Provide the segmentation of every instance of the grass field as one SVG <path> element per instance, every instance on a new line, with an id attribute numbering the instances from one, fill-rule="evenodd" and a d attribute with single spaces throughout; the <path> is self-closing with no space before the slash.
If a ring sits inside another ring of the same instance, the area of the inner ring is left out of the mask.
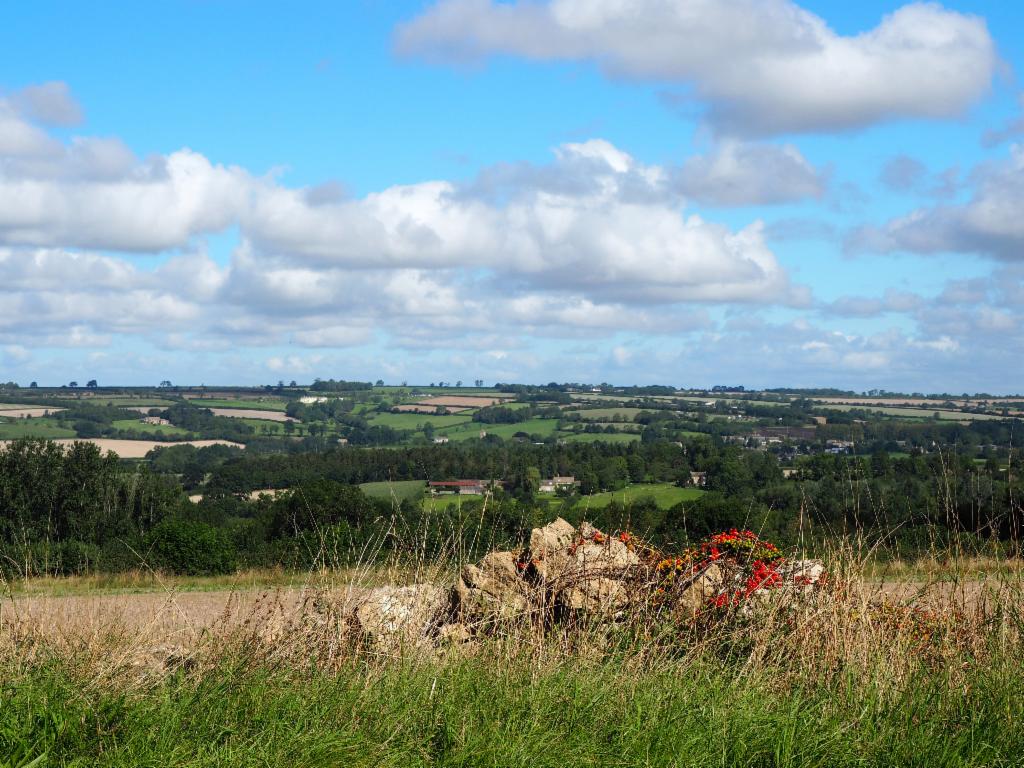
<path id="1" fill-rule="evenodd" d="M 683 501 L 692 501 L 701 497 L 705 493 L 699 488 L 683 488 L 667 483 L 658 484 L 634 484 L 620 491 L 607 492 L 581 497 L 577 505 L 581 508 L 604 508 L 613 501 L 625 504 L 647 497 L 653 498 L 660 508 L 668 509 Z"/>
<path id="2" fill-rule="evenodd" d="M 435 496 L 429 495 L 424 498 L 423 505 L 425 511 L 434 512 L 442 510 L 452 506 L 458 507 L 467 502 L 479 501 L 484 498 L 481 494 L 442 494 Z"/>
<path id="3" fill-rule="evenodd" d="M 884 766 L 1016 766 L 1024 744 L 1019 722 L 1024 710 L 1018 687 L 1024 683 L 1020 668 L 1002 657 L 988 670 L 972 667 L 972 685 L 954 693 L 938 673 L 915 675 L 912 681 L 886 686 L 880 674 L 850 675 L 834 683 L 806 674 L 782 686 L 770 667 L 744 671 L 742 663 L 643 664 L 615 657 L 591 663 L 545 663 L 495 647 L 477 657 L 418 663 L 352 663 L 334 672 L 274 667 L 228 656 L 197 678 L 178 674 L 131 696 L 116 684 L 91 680 L 78 665 L 34 665 L 6 673 L 5 713 L 0 742 L 13 765 L 196 766 L 471 766 L 551 768 L 558 766 L 821 766 L 870 768 Z"/>
<path id="4" fill-rule="evenodd" d="M 584 402 L 628 402 L 636 399 L 636 397 L 620 395 L 611 395 L 595 393 L 574 393 L 569 396 L 573 401 Z"/>
<path id="5" fill-rule="evenodd" d="M 397 501 L 414 500 L 422 498 L 427 482 L 419 480 L 409 481 L 390 481 L 363 483 L 359 485 L 360 489 L 369 496 L 376 498 L 397 499 Z"/>
<path id="6" fill-rule="evenodd" d="M 112 398 L 97 398 L 101 403 L 114 406 L 131 407 L 167 407 L 174 404 L 175 401 L 159 398 L 142 398 L 120 397 L 114 397 Z"/>
<path id="7" fill-rule="evenodd" d="M 112 424 L 114 428 L 122 430 L 131 430 L 143 433 L 151 434 L 174 435 L 189 435 L 188 430 L 171 425 L 152 424 L 144 422 L 138 419 L 115 420 Z"/>
<path id="8" fill-rule="evenodd" d="M 42 438 L 65 438 L 74 437 L 76 433 L 71 429 L 60 427 L 55 421 L 45 418 L 19 419 L 5 420 L 0 417 L 0 439 L 16 439 L 25 437 Z"/>
<path id="9" fill-rule="evenodd" d="M 189 402 L 199 407 L 214 408 L 228 408 L 248 410 L 285 411 L 287 406 L 287 401 L 270 399 L 264 400 L 230 399 L 202 398 L 189 398 Z"/>
<path id="10" fill-rule="evenodd" d="M 437 430 L 471 422 L 471 415 L 448 415 L 440 416 L 427 414 L 409 413 L 389 413 L 376 414 L 369 420 L 371 425 L 386 426 L 394 429 L 407 430 L 421 429 L 428 421 Z"/>
<path id="11" fill-rule="evenodd" d="M 872 603 L 860 575 L 838 562 L 827 563 L 839 581 L 795 621 L 766 615 L 656 635 L 657 624 L 576 625 L 549 633 L 529 622 L 428 654 L 410 643 L 390 653 L 374 653 L 339 638 L 338 620 L 346 614 L 344 580 L 323 588 L 313 577 L 295 585 L 293 574 L 281 573 L 270 581 L 280 589 L 226 592 L 178 590 L 172 581 L 146 594 L 15 596 L 6 602 L 0 641 L 0 765 L 39 768 L 46 766 L 180 766 L 184 768 L 282 766 L 559 768 L 563 766 L 803 768 L 965 768 L 1020 765 L 1024 747 L 1024 678 L 1020 582 L 1000 586 L 1001 603 L 975 617 L 952 598 L 921 613 L 911 606 Z"/>
<path id="12" fill-rule="evenodd" d="M 403 393 L 410 396 L 431 395 L 465 396 L 474 397 L 512 397 L 507 393 L 501 392 L 492 388 L 483 388 L 465 387 L 459 388 L 419 386 L 394 386 L 386 385 L 372 388 L 374 392 L 392 395 Z"/>
<path id="13" fill-rule="evenodd" d="M 934 414 L 938 412 L 940 420 L 955 421 L 971 421 L 1000 420 L 1005 417 L 988 414 L 977 414 L 946 410 L 937 407 L 933 409 L 891 407 L 882 407 L 836 404 L 828 404 L 822 403 L 815 406 L 825 409 L 842 411 L 859 410 L 867 410 L 887 416 L 900 417 L 910 419 L 934 419 Z"/>
<path id="14" fill-rule="evenodd" d="M 578 413 L 583 420 L 588 421 L 610 421 L 622 418 L 631 423 L 637 414 L 645 412 L 644 409 L 624 407 L 618 408 L 610 407 L 608 408 L 598 408 L 569 411 L 572 413 Z"/>
<path id="15" fill-rule="evenodd" d="M 556 433 L 558 421 L 554 419 L 532 419 L 514 424 L 473 424 L 477 436 L 482 428 L 490 435 L 496 435 L 504 439 L 509 439 L 519 432 L 523 432 L 531 435 L 536 434 L 546 437 Z"/>
<path id="16" fill-rule="evenodd" d="M 270 420 L 253 418 L 240 418 L 237 420 L 250 426 L 255 430 L 256 434 L 264 434 L 266 429 L 271 434 L 285 434 L 284 423 Z"/>
<path id="17" fill-rule="evenodd" d="M 787 407 L 789 403 L 763 400 L 747 399 L 739 399 L 728 397 L 722 397 L 711 394 L 705 397 L 689 396 L 681 396 L 673 399 L 682 401 L 695 403 L 724 402 L 729 405 L 739 405 L 748 404 L 754 406 L 777 407 Z"/>

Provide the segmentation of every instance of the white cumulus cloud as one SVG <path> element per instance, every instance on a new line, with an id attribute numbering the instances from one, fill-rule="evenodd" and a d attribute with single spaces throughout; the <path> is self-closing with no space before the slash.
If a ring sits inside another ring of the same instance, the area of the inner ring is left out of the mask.
<path id="1" fill-rule="evenodd" d="M 988 91 L 997 63 L 995 45 L 982 18 L 946 10 L 936 3 L 910 3 L 885 16 L 874 29 L 855 35 L 839 35 L 823 19 L 789 0 L 562 0 L 502 2 L 491 0 L 440 0 L 396 31 L 396 49 L 401 53 L 457 61 L 504 53 L 539 60 L 591 60 L 613 75 L 652 80 L 691 88 L 695 97 L 707 104 L 710 122 L 728 133 L 747 134 L 847 130 L 894 118 L 938 118 L 958 115 Z"/>

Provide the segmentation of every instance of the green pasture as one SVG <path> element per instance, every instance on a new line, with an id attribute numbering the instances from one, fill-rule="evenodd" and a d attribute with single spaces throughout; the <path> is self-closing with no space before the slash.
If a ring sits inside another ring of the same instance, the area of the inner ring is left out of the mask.
<path id="1" fill-rule="evenodd" d="M 388 427 L 401 430 L 418 430 L 424 428 L 428 422 L 432 424 L 435 430 L 439 430 L 471 422 L 471 414 L 446 415 L 442 416 L 416 413 L 388 413 L 378 413 L 371 417 L 367 416 L 371 425 Z"/>
<path id="2" fill-rule="evenodd" d="M 600 493 L 580 498 L 577 504 L 577 508 L 593 508 L 598 509 L 606 507 L 613 501 L 623 504 L 628 504 L 644 498 L 652 498 L 661 509 L 668 509 L 684 501 L 692 501 L 701 497 L 706 492 L 697 488 L 682 488 L 670 483 L 655 483 L 653 484 L 636 484 L 628 486 L 623 490 Z"/>
<path id="3" fill-rule="evenodd" d="M 645 409 L 626 407 L 617 408 L 613 407 L 607 408 L 596 408 L 570 411 L 573 413 L 578 413 L 581 419 L 588 421 L 608 421 L 620 418 L 632 422 L 635 416 L 646 411 Z"/>
<path id="4" fill-rule="evenodd" d="M 72 438 L 77 434 L 71 429 L 62 427 L 54 420 L 44 417 L 24 419 L 5 419 L 0 416 L 0 439 L 39 438 L 51 439 Z"/>
<path id="5" fill-rule="evenodd" d="M 288 401 L 271 399 L 259 400 L 200 398 L 191 398 L 187 401 L 198 407 L 213 408 L 227 408 L 274 411 L 282 412 L 286 410 Z"/>
<path id="6" fill-rule="evenodd" d="M 482 428 L 490 435 L 496 435 L 504 439 L 510 439 L 517 433 L 522 432 L 532 435 L 536 434 L 545 437 L 552 435 L 557 431 L 558 419 L 541 419 L 537 418 L 514 424 L 474 424 L 477 435 Z"/>
<path id="7" fill-rule="evenodd" d="M 116 429 L 123 430 L 130 430 L 142 433 L 150 434 L 171 435 L 186 435 L 190 434 L 187 430 L 171 425 L 150 424 L 137 419 L 125 419 L 112 422 L 112 426 Z"/>
<path id="8" fill-rule="evenodd" d="M 423 395 L 438 395 L 476 397 L 514 397 L 514 395 L 491 388 L 479 388 L 468 387 L 456 388 L 452 387 L 406 386 L 396 386 L 388 385 L 373 388 L 372 392 L 392 395 L 396 394 L 417 397 Z"/>
<path id="9" fill-rule="evenodd" d="M 236 420 L 251 426 L 257 434 L 263 434 L 267 433 L 274 434 L 285 434 L 284 422 L 278 422 L 265 419 L 251 418 L 238 418 Z"/>
<path id="10" fill-rule="evenodd" d="M 481 501 L 485 497 L 478 494 L 441 494 L 436 496 L 430 495 L 425 496 L 423 503 L 424 510 L 428 512 L 437 512 L 445 510 L 450 506 L 460 507 L 464 503 Z"/>
<path id="11" fill-rule="evenodd" d="M 119 407 L 165 408 L 174 405 L 176 401 L 160 398 L 143 398 L 121 397 L 115 397 L 111 398 L 99 398 L 99 403 Z"/>
<path id="12" fill-rule="evenodd" d="M 815 407 L 832 410 L 842 411 L 863 410 L 873 413 L 900 418 L 929 420 L 934 418 L 935 413 L 939 413 L 939 420 L 956 421 L 971 421 L 1002 420 L 1007 417 L 988 414 L 977 414 L 937 408 L 900 407 L 882 407 L 841 404 L 816 404 Z"/>

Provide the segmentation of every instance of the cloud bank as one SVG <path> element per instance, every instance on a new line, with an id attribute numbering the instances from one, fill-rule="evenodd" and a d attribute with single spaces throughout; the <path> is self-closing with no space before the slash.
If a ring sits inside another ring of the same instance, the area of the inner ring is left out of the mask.
<path id="1" fill-rule="evenodd" d="M 595 62 L 611 76 L 646 80 L 682 87 L 707 108 L 707 120 L 720 132 L 737 135 L 843 131 L 897 118 L 947 118 L 960 114 L 986 94 L 998 62 L 995 46 L 982 18 L 946 10 L 934 3 L 910 3 L 885 16 L 875 28 L 851 37 L 838 34 L 821 18 L 788 0 L 556 0 L 506 3 L 489 0 L 441 0 L 396 30 L 395 45 L 398 52 L 448 62 L 476 61 L 494 55 L 513 55 L 535 60 L 581 60 Z"/>

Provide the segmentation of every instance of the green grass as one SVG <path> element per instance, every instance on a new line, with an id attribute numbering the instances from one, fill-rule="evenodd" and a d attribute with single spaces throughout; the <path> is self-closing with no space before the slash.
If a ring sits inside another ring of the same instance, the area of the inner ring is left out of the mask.
<path id="1" fill-rule="evenodd" d="M 977 414 L 958 411 L 944 410 L 940 408 L 894 407 L 883 407 L 841 404 L 828 404 L 816 403 L 814 407 L 840 411 L 865 410 L 887 416 L 915 419 L 934 420 L 934 413 L 939 413 L 939 420 L 961 421 L 1000 420 L 1013 417 L 1005 417 L 988 414 Z"/>
<path id="2" fill-rule="evenodd" d="M 474 432 L 477 437 L 481 429 L 485 430 L 489 435 L 496 435 L 504 439 L 511 439 L 516 433 L 523 432 L 531 435 L 537 434 L 543 437 L 553 435 L 557 429 L 558 421 L 554 419 L 532 419 L 514 424 L 474 424 Z"/>
<path id="3" fill-rule="evenodd" d="M 471 414 L 447 415 L 443 416 L 415 413 L 389 413 L 376 414 L 371 418 L 367 415 L 371 425 L 388 427 L 401 430 L 412 430 L 421 429 L 428 421 L 437 430 L 471 422 Z"/>
<path id="4" fill-rule="evenodd" d="M 109 404 L 115 406 L 140 407 L 167 407 L 176 403 L 175 401 L 159 398 L 142 398 L 120 397 L 104 398 L 100 397 L 96 398 L 100 404 Z"/>
<path id="5" fill-rule="evenodd" d="M 426 496 L 423 502 L 424 511 L 433 512 L 441 511 L 451 506 L 459 507 L 466 502 L 479 501 L 485 497 L 478 494 L 443 494 L 435 496 Z"/>
<path id="6" fill-rule="evenodd" d="M 44 417 L 25 419 L 14 419 L 6 420 L 0 417 L 0 439 L 39 438 L 55 439 L 75 437 L 76 433 L 71 429 L 61 427 L 54 421 Z"/>
<path id="7" fill-rule="evenodd" d="M 789 402 L 779 402 L 763 400 L 749 399 L 725 398 L 711 394 L 705 397 L 689 396 L 682 396 L 674 398 L 681 401 L 694 403 L 723 402 L 731 406 L 747 404 L 754 406 L 777 407 L 788 407 Z"/>
<path id="8" fill-rule="evenodd" d="M 660 508 L 668 509 L 683 501 L 691 501 L 699 498 L 704 494 L 703 490 L 696 488 L 683 488 L 667 483 L 637 484 L 631 485 L 620 491 L 607 492 L 581 497 L 577 505 L 580 508 L 603 508 L 609 505 L 613 500 L 622 504 L 627 504 L 643 498 L 653 498 Z"/>
<path id="9" fill-rule="evenodd" d="M 171 425 L 149 424 L 137 419 L 126 419 L 112 422 L 112 426 L 117 429 L 124 430 L 130 430 L 150 434 L 173 435 L 189 435 L 188 430 Z"/>
<path id="10" fill-rule="evenodd" d="M 583 420 L 588 421 L 609 421 L 620 417 L 631 423 L 637 414 L 645 412 L 645 409 L 624 407 L 619 408 L 610 407 L 608 408 L 596 408 L 580 410 L 573 410 L 572 413 L 578 413 Z"/>
<path id="11" fill-rule="evenodd" d="M 575 401 L 584 402 L 592 401 L 597 402 L 628 402 L 637 399 L 633 396 L 617 395 L 594 393 L 571 393 L 570 398 Z"/>
<path id="12" fill-rule="evenodd" d="M 374 498 L 397 499 L 397 501 L 414 500 L 421 498 L 426 487 L 425 481 L 416 480 L 408 481 L 388 481 L 363 483 L 359 486 L 365 494 Z"/>
<path id="13" fill-rule="evenodd" d="M 663 664 L 639 669 L 618 658 L 589 663 L 539 665 L 527 659 L 504 659 L 498 650 L 447 662 L 347 663 L 337 672 L 259 666 L 229 658 L 197 675 L 177 674 L 151 686 L 124 687 L 96 680 L 67 663 L 39 660 L 27 669 L 6 669 L 0 724 L 0 752 L 4 766 L 177 766 L 181 768 L 254 766 L 384 768 L 440 766 L 559 768 L 563 766 L 772 767 L 888 768 L 1019 765 L 1024 746 L 1023 669 L 1009 659 L 971 670 L 971 686 L 948 685 L 942 672 L 921 672 L 901 684 L 873 675 L 840 674 L 831 683 L 808 676 L 784 681 L 769 671 L 749 671 L 740 663 Z"/>
<path id="14" fill-rule="evenodd" d="M 283 400 L 249 400 L 202 398 L 189 398 L 188 402 L 199 407 L 212 408 L 230 408 L 256 410 L 276 411 L 281 412 L 285 411 L 288 403 Z"/>
<path id="15" fill-rule="evenodd" d="M 251 418 L 237 418 L 237 420 L 254 428 L 256 434 L 260 435 L 264 433 L 264 429 L 268 427 L 271 434 L 285 434 L 284 423 L 265 419 Z"/>

